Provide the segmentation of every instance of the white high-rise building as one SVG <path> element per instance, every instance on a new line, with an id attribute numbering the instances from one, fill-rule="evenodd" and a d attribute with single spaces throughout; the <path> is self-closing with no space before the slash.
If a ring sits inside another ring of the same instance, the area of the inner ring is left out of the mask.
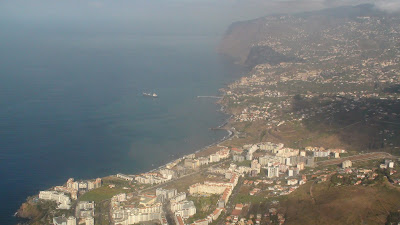
<path id="1" fill-rule="evenodd" d="M 45 200 L 56 201 L 58 204 L 58 208 L 61 209 L 70 209 L 70 206 L 71 202 L 70 198 L 63 193 L 61 193 L 54 191 L 40 191 L 39 196 L 39 198 Z"/>
<path id="2" fill-rule="evenodd" d="M 279 177 L 279 166 L 269 166 L 271 167 L 267 167 L 267 176 L 268 178 Z"/>
<path id="3" fill-rule="evenodd" d="M 216 154 L 213 154 L 209 156 L 209 159 L 210 163 L 215 162 L 219 162 L 220 160 L 220 155 Z"/>
<path id="4" fill-rule="evenodd" d="M 285 164 L 289 166 L 291 165 L 291 161 L 290 158 L 286 158 L 285 160 Z"/>

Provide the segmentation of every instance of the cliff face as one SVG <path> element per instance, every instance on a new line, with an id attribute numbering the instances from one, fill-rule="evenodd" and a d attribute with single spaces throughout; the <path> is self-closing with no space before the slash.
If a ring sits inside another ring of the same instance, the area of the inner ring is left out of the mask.
<path id="1" fill-rule="evenodd" d="M 20 208 L 17 212 L 17 216 L 21 218 L 28 219 L 32 220 L 37 218 L 41 216 L 41 214 L 40 210 L 37 209 L 37 207 L 28 203 L 23 203 Z"/>
<path id="2" fill-rule="evenodd" d="M 219 46 L 219 53 L 231 59 L 240 64 L 244 64 L 246 60 L 251 48 L 253 44 L 258 42 L 262 37 L 260 30 L 263 18 L 249 21 L 239 22 L 233 23 L 228 29 L 221 42 Z"/>
<path id="3" fill-rule="evenodd" d="M 232 59 L 237 63 L 247 66 L 251 68 L 258 64 L 264 63 L 275 64 L 282 62 L 301 61 L 302 59 L 297 57 L 298 53 L 302 50 L 302 43 L 307 44 L 318 43 L 322 46 L 330 43 L 325 43 L 326 38 L 322 31 L 327 29 L 338 28 L 346 22 L 359 19 L 366 16 L 371 16 L 382 15 L 383 12 L 379 11 L 372 5 L 347 6 L 290 15 L 281 15 L 269 16 L 247 21 L 239 22 L 232 24 L 228 29 L 219 46 L 219 53 Z"/>

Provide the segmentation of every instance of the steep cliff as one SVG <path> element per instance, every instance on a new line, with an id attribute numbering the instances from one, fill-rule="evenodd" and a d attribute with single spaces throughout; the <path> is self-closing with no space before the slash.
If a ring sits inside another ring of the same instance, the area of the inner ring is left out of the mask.
<path id="1" fill-rule="evenodd" d="M 223 55 L 231 59 L 240 64 L 244 64 L 246 60 L 251 48 L 253 44 L 259 42 L 262 38 L 262 34 L 260 31 L 262 27 L 262 22 L 263 18 L 254 20 L 241 22 L 233 23 L 228 29 L 223 38 L 219 46 L 219 52 Z"/>

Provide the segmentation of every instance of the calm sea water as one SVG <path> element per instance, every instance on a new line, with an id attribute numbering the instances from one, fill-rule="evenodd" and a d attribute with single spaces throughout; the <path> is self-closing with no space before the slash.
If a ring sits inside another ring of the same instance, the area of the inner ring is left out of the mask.
<path id="1" fill-rule="evenodd" d="M 29 32 L 24 34 L 2 34 L 0 45 L 0 200 L 0 224 L 15 224 L 16 220 L 12 216 L 27 196 L 36 194 L 41 190 L 64 183 L 69 177 L 80 179 L 101 177 L 119 172 L 130 174 L 142 172 L 166 163 L 171 160 L 219 140 L 227 134 L 223 131 L 214 132 L 208 129 L 222 124 L 228 116 L 217 112 L 218 106 L 210 99 L 197 99 L 197 95 L 217 95 L 220 88 L 233 79 L 231 67 L 222 62 L 214 51 L 219 36 L 142 36 L 123 34 L 98 34 Z M 160 97 L 156 99 L 147 98 L 140 95 L 144 91 L 155 91 Z"/>

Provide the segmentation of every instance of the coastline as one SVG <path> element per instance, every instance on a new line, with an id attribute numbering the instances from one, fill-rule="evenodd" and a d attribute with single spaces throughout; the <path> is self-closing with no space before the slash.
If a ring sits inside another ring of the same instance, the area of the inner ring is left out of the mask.
<path id="1" fill-rule="evenodd" d="M 231 139 L 234 135 L 234 131 L 232 129 L 224 128 L 226 126 L 230 124 L 230 122 L 234 115 L 226 113 L 227 112 L 221 109 L 225 106 L 222 106 L 220 110 L 217 110 L 220 112 L 230 116 L 223 122 L 223 123 L 216 127 L 219 130 L 225 130 L 228 134 L 221 139 L 217 141 L 206 146 L 200 148 L 191 153 L 186 153 L 186 155 L 180 157 L 172 159 L 173 160 L 169 161 L 163 165 L 157 167 L 149 170 L 141 173 L 153 172 L 156 171 L 160 169 L 166 168 L 167 164 L 171 163 L 176 160 L 181 158 L 184 157 L 189 154 L 197 154 L 202 152 L 212 147 L 217 146 L 226 141 Z M 219 105 L 223 104 L 218 101 L 213 104 Z M 105 177 L 111 176 L 114 175 L 112 174 Z M 221 96 L 221 100 L 223 97 L 225 96 Z M 134 174 L 129 174 L 132 175 L 136 175 Z M 214 128 L 209 128 L 212 129 Z"/>
<path id="2" fill-rule="evenodd" d="M 184 158 L 189 155 L 194 154 L 198 154 L 206 151 L 213 147 L 225 147 L 220 145 L 227 141 L 232 139 L 235 133 L 234 130 L 230 129 L 229 126 L 234 115 L 227 113 L 226 108 L 221 101 L 217 101 L 212 103 L 221 107 L 215 111 L 217 111 L 224 114 L 228 116 L 223 122 L 223 123 L 214 128 L 209 128 L 209 130 L 224 130 L 228 133 L 220 139 L 212 143 L 198 149 L 194 151 L 186 152 L 183 156 L 177 157 L 160 166 L 156 166 L 155 168 L 142 172 L 134 174 L 128 174 L 133 176 L 138 174 L 152 172 L 165 168 L 170 163 L 180 159 Z M 21 216 L 24 212 L 24 205 L 29 204 L 28 199 L 38 196 L 38 193 L 34 195 L 26 196 L 26 201 L 22 202 L 19 207 L 12 216 L 13 217 L 17 218 L 17 224 L 26 224 L 33 219 L 31 217 Z M 110 174 L 105 176 L 99 177 L 102 179 L 110 177 L 115 176 L 115 174 Z M 46 188 L 45 190 L 50 190 L 57 186 L 51 186 Z M 222 99 L 224 98 L 224 94 L 218 96 Z M 86 180 L 94 179 L 93 177 Z M 66 185 L 64 183 L 58 185 Z"/>

